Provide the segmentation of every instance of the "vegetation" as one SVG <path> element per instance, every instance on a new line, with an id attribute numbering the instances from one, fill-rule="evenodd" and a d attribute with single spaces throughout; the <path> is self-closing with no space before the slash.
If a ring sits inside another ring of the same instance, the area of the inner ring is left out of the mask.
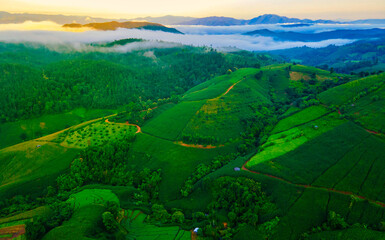
<path id="1" fill-rule="evenodd" d="M 333 69 L 338 72 L 345 73 L 350 73 L 352 72 L 358 74 L 362 77 L 366 76 L 374 72 L 384 71 L 385 53 L 385 49 L 383 46 L 383 39 L 374 39 L 357 41 L 353 43 L 341 46 L 332 45 L 322 48 L 317 48 L 303 47 L 276 51 L 272 52 L 281 56 L 290 61 L 300 62 L 306 65 L 317 66 L 325 70 Z"/>
<path id="2" fill-rule="evenodd" d="M 31 239 L 298 239 L 315 239 L 368 234 L 377 237 L 384 230 L 385 174 L 384 107 L 385 91 L 384 74 L 363 77 L 336 73 L 336 69 L 324 70 L 297 64 L 270 64 L 276 60 L 264 55 L 246 52 L 220 53 L 210 48 L 197 48 L 184 46 L 148 49 L 129 52 L 52 50 L 44 46 L 0 43 L 0 93 L 5 99 L 0 106 L 0 133 L 6 136 L 0 143 L 0 231 L 6 228 L 17 231 L 26 226 L 26 238 Z M 114 48 L 128 44 L 142 44 L 144 40 L 124 39 L 109 43 L 98 43 L 87 46 L 96 49 Z"/>

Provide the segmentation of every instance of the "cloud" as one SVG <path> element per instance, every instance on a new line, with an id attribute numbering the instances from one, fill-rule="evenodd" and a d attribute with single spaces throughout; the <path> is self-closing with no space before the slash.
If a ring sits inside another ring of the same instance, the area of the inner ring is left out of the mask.
<path id="1" fill-rule="evenodd" d="M 256 26 L 212 27 L 204 27 L 200 26 L 177 28 L 187 33 L 183 35 L 156 31 L 132 29 L 119 29 L 115 31 L 95 31 L 89 30 L 82 32 L 74 32 L 56 31 L 52 30 L 53 26 L 51 23 L 49 30 L 9 30 L 9 28 L 0 28 L 0 41 L 5 42 L 25 42 L 45 44 L 51 49 L 59 51 L 80 51 L 127 52 L 142 49 L 149 49 L 157 47 L 162 48 L 169 48 L 174 47 L 180 44 L 198 46 L 211 46 L 218 49 L 224 49 L 235 48 L 252 51 L 266 51 L 306 46 L 316 48 L 325 47 L 331 44 L 338 45 L 344 45 L 352 42 L 355 40 L 337 39 L 328 40 L 317 42 L 289 42 L 277 41 L 269 37 L 253 36 L 242 35 L 242 33 L 256 29 Z M 121 46 L 117 46 L 113 48 L 103 48 L 91 46 L 88 43 L 102 42 L 108 42 L 127 38 L 140 38 L 150 41 L 142 42 L 136 42 Z M 322 26 L 309 27 L 314 31 L 321 30 Z M 270 28 L 277 28 L 281 27 L 277 25 L 270 26 Z M 59 24 L 55 27 L 62 29 Z M 258 26 L 260 29 L 264 26 Z"/>
<path id="2" fill-rule="evenodd" d="M 266 29 L 273 31 L 291 31 L 305 33 L 317 33 L 327 31 L 339 30 L 344 29 L 362 29 L 381 28 L 385 28 L 385 24 L 369 25 L 371 24 L 316 24 L 304 27 L 283 27 L 282 24 L 260 24 L 258 25 L 252 25 L 230 26 L 205 26 L 181 25 L 169 26 L 176 28 L 180 31 L 187 34 L 200 35 L 204 34 L 213 35 L 241 34 L 248 32 L 257 30 Z"/>

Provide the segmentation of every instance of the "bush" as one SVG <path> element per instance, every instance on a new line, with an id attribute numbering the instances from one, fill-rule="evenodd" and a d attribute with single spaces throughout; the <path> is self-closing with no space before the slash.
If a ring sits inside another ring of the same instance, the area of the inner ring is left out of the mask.
<path id="1" fill-rule="evenodd" d="M 103 222 L 105 229 L 109 232 L 115 232 L 118 228 L 118 224 L 114 218 L 113 214 L 110 212 L 104 212 L 102 215 Z"/>
<path id="2" fill-rule="evenodd" d="M 26 225 L 26 236 L 28 240 L 37 240 L 42 239 L 46 231 L 45 225 L 43 219 L 40 217 L 36 217 L 38 218 L 34 218 L 31 222 L 27 222 Z"/>
<path id="3" fill-rule="evenodd" d="M 183 213 L 180 211 L 176 211 L 172 216 L 172 221 L 176 223 L 183 223 L 185 218 Z"/>
<path id="4" fill-rule="evenodd" d="M 328 220 L 327 218 L 328 224 L 331 228 L 335 230 L 336 229 L 344 229 L 348 227 L 348 225 L 342 217 L 338 214 L 332 211 L 330 211 L 328 215 Z"/>
<path id="5" fill-rule="evenodd" d="M 374 102 L 379 100 L 381 98 L 377 95 L 375 95 L 371 97 L 371 101 Z"/>

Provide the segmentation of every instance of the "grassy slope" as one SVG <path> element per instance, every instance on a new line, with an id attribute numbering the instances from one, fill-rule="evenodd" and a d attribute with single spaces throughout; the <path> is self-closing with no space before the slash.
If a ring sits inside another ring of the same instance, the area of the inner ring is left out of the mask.
<path id="1" fill-rule="evenodd" d="M 350 229 L 344 230 L 329 231 L 313 234 L 309 237 L 309 240 L 321 240 L 325 239 L 332 240 L 346 239 L 353 240 L 378 240 L 385 239 L 384 233 L 372 230 L 359 228 L 354 228 Z"/>
<path id="2" fill-rule="evenodd" d="M 246 167 L 252 167 L 255 165 L 272 160 L 287 153 L 296 149 L 305 143 L 345 122 L 347 120 L 341 120 L 337 113 L 328 113 L 328 111 L 322 107 L 310 107 L 300 112 L 280 121 L 273 130 L 272 134 L 268 139 L 266 143 L 261 146 L 260 152 L 251 158 Z M 313 115 L 309 115 L 309 113 L 316 113 Z"/>
<path id="3" fill-rule="evenodd" d="M 52 240 L 56 239 L 67 240 L 65 239 L 72 240 L 76 237 L 79 240 L 98 239 L 102 239 L 95 236 L 99 232 L 103 231 L 102 227 L 102 214 L 105 210 L 104 206 L 98 205 L 88 205 L 81 208 L 74 213 L 70 220 L 65 222 L 60 226 L 53 229 L 44 236 L 42 240 Z"/>
<path id="4" fill-rule="evenodd" d="M 280 121 L 274 128 L 272 132 L 273 134 L 276 133 L 282 132 L 299 125 L 312 121 L 325 115 L 329 113 L 330 111 L 326 108 L 322 106 L 311 106 Z"/>
<path id="5" fill-rule="evenodd" d="M 370 135 L 360 128 L 351 123 L 345 123 L 332 130 L 327 132 L 300 146 L 294 150 L 288 152 L 284 155 L 271 161 L 255 165 L 251 163 L 248 165 L 253 170 L 265 172 L 277 176 L 299 183 L 308 184 L 312 183 L 323 171 L 334 164 L 351 150 L 363 141 L 363 139 L 369 137 Z"/>
<path id="6" fill-rule="evenodd" d="M 360 92 L 364 90 L 369 88 L 375 84 L 385 81 L 385 74 L 371 76 L 353 81 L 336 87 L 328 90 L 320 94 L 319 97 L 322 102 L 328 105 L 335 105 L 339 106 L 347 102 L 357 95 Z"/>
<path id="7" fill-rule="evenodd" d="M 78 131 L 94 123 L 102 120 L 101 118 L 92 120 L 76 125 L 64 130 L 45 136 L 35 140 L 32 140 L 9 147 L 0 150 L 0 196 L 8 197 L 20 194 L 38 194 L 50 184 L 54 184 L 58 175 L 68 170 L 68 167 L 74 158 L 84 146 L 74 144 L 70 146 L 62 143 L 65 140 L 62 138 L 63 134 L 69 131 Z M 135 128 L 131 126 L 127 126 L 130 130 Z M 107 126 L 111 128 L 114 124 Z"/>
<path id="8" fill-rule="evenodd" d="M 122 221 L 122 224 L 129 232 L 126 239 L 132 240 L 136 239 L 137 240 L 147 240 L 151 239 L 166 240 L 175 239 L 182 240 L 186 240 L 191 239 L 191 232 L 182 230 L 179 226 L 160 227 L 153 225 L 145 223 L 144 221 L 147 215 L 138 211 L 133 211 L 129 210 L 125 212 L 125 216 L 127 216 L 127 219 Z"/>
<path id="9" fill-rule="evenodd" d="M 151 135 L 162 138 L 170 140 L 175 141 L 182 131 L 188 122 L 203 104 L 203 100 L 199 102 L 182 102 L 167 110 L 155 118 L 153 118 L 149 121 L 143 126 L 142 131 Z"/>
<path id="10" fill-rule="evenodd" d="M 363 129 L 354 124 L 343 119 L 335 112 L 329 113 L 327 109 L 321 106 L 315 106 L 290 115 L 277 125 L 268 141 L 264 151 L 270 148 L 272 155 L 268 156 L 270 161 L 259 164 L 250 162 L 248 166 L 253 170 L 262 172 L 283 178 L 293 183 L 310 184 L 319 188 L 307 188 L 276 179 L 266 175 L 256 174 L 244 171 L 236 172 L 233 168 L 242 166 L 246 159 L 239 159 L 230 163 L 226 166 L 206 177 L 211 179 L 223 176 L 247 176 L 263 183 L 267 192 L 282 211 L 281 220 L 273 239 L 298 239 L 300 233 L 307 231 L 325 221 L 328 211 L 334 211 L 345 217 L 349 223 L 361 222 L 372 224 L 377 224 L 385 213 L 384 209 L 370 202 L 336 192 L 329 192 L 321 187 L 332 188 L 344 191 L 350 191 L 357 195 L 361 195 L 372 200 L 377 200 L 385 202 L 384 186 L 385 166 L 383 159 L 385 152 L 385 143 L 380 139 L 368 133 Z M 173 202 L 193 211 L 206 206 L 208 201 L 201 201 L 201 205 L 193 204 L 198 199 L 205 199 L 199 195 L 202 193 L 200 181 L 195 186 L 196 190 L 189 198 Z M 272 156 L 282 149 L 280 156 Z M 296 139 L 304 140 L 295 144 Z M 381 123 L 372 121 L 374 125 Z M 297 138 L 290 138 L 296 135 L 300 136 Z M 320 127 L 315 130 L 314 125 Z M 292 148 L 285 148 L 293 144 Z M 354 98 L 355 94 L 349 95 Z"/>
<path id="11" fill-rule="evenodd" d="M 95 204 L 103 204 L 108 201 L 116 202 L 119 205 L 120 202 L 118 198 L 111 190 L 107 189 L 85 189 L 77 193 L 71 195 L 67 201 L 69 203 L 75 208 L 73 209 L 79 209 L 85 206 Z"/>
<path id="12" fill-rule="evenodd" d="M 53 133 L 88 120 L 104 116 L 113 114 L 115 112 L 112 110 L 87 110 L 83 108 L 79 108 L 66 113 L 46 115 L 42 117 L 19 121 L 0 124 L 0 135 L 5 136 L 5 137 L 0 138 L 0 149 L 9 146 L 22 142 L 20 136 L 23 132 L 27 135 L 27 139 L 33 139 L 45 135 Z"/>
<path id="13" fill-rule="evenodd" d="M 147 167 L 153 169 L 162 169 L 162 181 L 160 187 L 160 198 L 163 200 L 168 200 L 177 198 L 180 194 L 180 189 L 183 183 L 194 171 L 196 166 L 200 163 L 209 163 L 216 155 L 230 153 L 234 150 L 234 145 L 229 145 L 221 148 L 207 149 L 189 148 L 178 145 L 172 142 L 144 134 L 139 134 L 136 138 L 131 150 L 134 156 L 134 157 L 130 163 L 132 167 L 137 170 Z M 148 159 L 147 154 L 153 158 Z"/>
<path id="14" fill-rule="evenodd" d="M 252 114 L 253 110 L 250 106 L 255 103 L 269 103 L 268 94 L 265 89 L 267 82 L 255 80 L 254 74 L 260 70 L 254 69 L 240 69 L 230 74 L 217 78 L 197 86 L 188 92 L 180 103 L 168 109 L 146 123 L 142 129 L 144 133 L 138 135 L 132 147 L 132 151 L 135 157 L 132 161 L 132 167 L 136 169 L 147 167 L 152 169 L 163 168 L 162 176 L 163 180 L 160 187 L 160 196 L 162 200 L 176 199 L 179 195 L 179 191 L 183 183 L 199 163 L 209 163 L 216 155 L 230 153 L 235 150 L 237 142 L 230 143 L 226 142 L 231 138 L 236 139 L 243 130 L 241 123 L 241 118 Z M 198 133 L 203 136 L 213 136 L 220 139 L 221 143 L 227 143 L 225 146 L 212 149 L 201 149 L 180 146 L 174 143 L 182 133 L 187 134 L 194 134 Z M 232 85 L 233 89 L 229 90 Z"/>
<path id="15" fill-rule="evenodd" d="M 23 191 L 27 191 L 28 194 L 40 192 L 49 184 L 52 184 L 60 173 L 68 169 L 69 164 L 80 150 L 65 148 L 56 143 L 44 142 L 34 140 L 19 144 L 0 150 L 0 170 L 1 174 L 0 183 L 0 196 L 4 196 L 3 193 L 7 196 L 11 196 L 23 193 Z M 37 149 L 36 145 L 41 145 L 41 147 Z"/>
<path id="16" fill-rule="evenodd" d="M 354 103 L 354 106 L 348 104 L 346 111 L 349 116 L 355 120 L 360 124 L 366 128 L 372 130 L 380 132 L 385 134 L 385 85 L 382 85 L 379 89 L 361 98 Z M 373 100 L 374 97 L 378 97 L 378 100 Z"/>
<path id="17" fill-rule="evenodd" d="M 235 85 L 226 95 L 216 98 L 208 100 L 196 113 L 183 130 L 183 134 L 188 135 L 213 136 L 217 138 L 221 144 L 228 142 L 230 138 L 234 139 L 239 137 L 239 134 L 245 130 L 241 124 L 243 119 L 246 119 L 253 114 L 254 109 L 258 104 L 262 104 L 266 105 L 271 104 L 267 91 L 268 87 L 268 83 L 266 81 L 254 79 L 255 71 L 250 71 L 256 69 L 247 69 L 246 74 L 242 80 Z M 234 74 L 242 70 L 241 69 L 234 73 Z M 208 87 L 207 91 L 211 89 Z"/>
<path id="18" fill-rule="evenodd" d="M 246 76 L 251 76 L 256 74 L 260 70 L 251 68 L 243 68 L 245 69 L 240 69 L 230 74 L 220 76 L 194 87 L 188 91 L 186 93 L 183 97 L 183 101 L 197 101 L 207 99 L 211 99 L 219 96 L 222 94 L 230 87 L 241 80 Z"/>
<path id="19" fill-rule="evenodd" d="M 319 136 L 288 153 L 271 161 L 252 166 L 253 170 L 277 176 L 294 183 L 331 188 L 356 194 L 374 200 L 385 202 L 384 182 L 385 166 L 383 159 L 385 152 L 385 143 L 352 123 L 347 122 Z M 372 224 L 378 223 L 384 213 L 384 209 L 371 203 L 345 195 L 320 189 L 308 188 L 290 205 L 278 228 L 277 239 L 296 239 L 299 233 L 307 231 L 312 227 L 320 224 L 324 221 L 329 210 L 335 211 L 346 217 L 349 222 L 364 222 Z M 296 187 L 282 183 L 290 187 Z M 282 193 L 280 197 L 286 197 Z"/>
<path id="20" fill-rule="evenodd" d="M 257 171 L 280 177 L 291 182 L 318 187 L 332 188 L 367 198 L 376 201 L 385 202 L 384 184 L 385 180 L 385 164 L 383 160 L 385 153 L 385 143 L 382 139 L 368 133 L 363 129 L 350 122 L 340 125 L 336 125 L 326 132 L 310 141 L 302 143 L 294 150 L 288 151 L 283 150 L 284 154 L 278 157 L 272 157 L 270 161 L 259 164 L 250 162 L 251 169 Z M 324 222 L 328 211 L 334 211 L 342 215 L 351 223 L 360 222 L 368 224 L 377 224 L 385 213 L 383 208 L 358 198 L 334 192 L 329 192 L 323 189 L 308 188 L 303 191 L 298 189 L 299 197 L 294 201 L 288 201 L 288 205 L 282 204 L 285 214 L 277 229 L 276 239 L 297 239 L 298 234 Z M 342 104 L 347 102 L 365 88 L 369 88 L 383 79 L 380 75 L 358 80 L 332 89 L 321 94 L 321 100 L 330 104 Z M 359 119 L 362 125 L 370 126 L 377 130 L 382 123 L 382 115 L 374 113 L 375 109 L 380 113 L 382 108 L 381 104 L 383 92 L 383 88 L 362 98 L 355 103 L 354 109 L 366 109 L 368 118 Z M 301 114 L 304 110 L 280 121 L 272 133 L 290 129 L 281 133 L 290 136 L 290 132 L 296 132 L 300 122 L 305 122 L 309 116 L 317 117 L 317 111 L 309 114 Z M 272 194 L 275 200 L 286 198 L 285 194 L 275 194 L 275 189 Z M 377 102 L 370 101 L 372 95 L 379 95 L 381 99 Z M 279 133 L 269 137 L 271 141 L 280 140 Z M 297 187 L 283 182 L 288 189 Z M 271 179 L 267 181 L 265 176 L 263 182 L 270 184 Z M 348 108 L 348 112 L 357 111 Z M 289 118 L 297 118 L 295 121 Z M 292 140 L 287 144 L 293 144 Z M 336 236 L 341 236 L 341 232 Z"/>

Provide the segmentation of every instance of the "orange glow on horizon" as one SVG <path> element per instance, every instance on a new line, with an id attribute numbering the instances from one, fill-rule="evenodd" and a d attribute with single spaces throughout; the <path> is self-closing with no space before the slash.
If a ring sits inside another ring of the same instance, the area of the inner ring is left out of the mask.
<path id="1" fill-rule="evenodd" d="M 103 0 L 53 0 L 49 1 L 43 0 L 0 0 L 0 11 L 37 13 L 46 14 L 85 15 L 87 16 L 109 18 L 130 18 L 152 16 L 154 17 L 168 15 L 200 17 L 215 16 L 224 16 L 248 19 L 264 14 L 275 14 L 293 17 L 317 19 L 322 18 L 327 19 L 348 18 L 352 19 L 367 18 L 385 18 L 385 1 L 381 0 L 326 0 L 322 1 L 316 0 L 311 1 L 307 0 L 239 0 L 194 0 L 194 2 L 185 0 L 165 0 L 161 1 L 155 0 L 130 1 L 122 0 L 111 0 L 107 2 Z"/>

